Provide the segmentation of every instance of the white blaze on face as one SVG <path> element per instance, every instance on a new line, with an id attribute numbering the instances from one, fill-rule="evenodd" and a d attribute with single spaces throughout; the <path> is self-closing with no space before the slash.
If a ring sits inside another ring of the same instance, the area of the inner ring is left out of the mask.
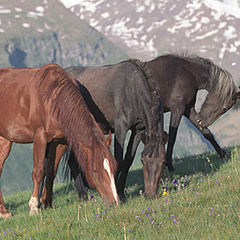
<path id="1" fill-rule="evenodd" d="M 111 188 L 113 193 L 114 198 L 118 206 L 118 197 L 115 184 L 114 178 L 112 173 L 111 172 L 109 163 L 108 159 L 104 158 L 104 162 L 103 163 L 104 167 L 108 174 L 110 179 L 111 184 Z"/>

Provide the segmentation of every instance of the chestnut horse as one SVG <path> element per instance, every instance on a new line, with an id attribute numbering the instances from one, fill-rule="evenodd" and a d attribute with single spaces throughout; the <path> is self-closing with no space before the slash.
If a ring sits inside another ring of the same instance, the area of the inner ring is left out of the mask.
<path id="1" fill-rule="evenodd" d="M 87 107 L 74 79 L 69 75 L 59 66 L 55 64 L 50 64 L 37 68 L 24 68 L 20 69 L 12 68 L 6 68 L 0 69 L 0 109 L 1 113 L 0 124 L 0 177 L 5 159 L 8 157 L 11 148 L 12 142 L 21 143 L 33 143 L 33 156 L 34 160 L 32 176 L 33 182 L 33 192 L 29 202 L 30 212 L 30 216 L 38 211 L 38 202 L 37 197 L 39 189 L 39 185 L 43 177 L 44 160 L 47 143 L 57 140 L 66 139 L 68 144 L 73 150 L 79 165 L 86 176 L 87 181 L 99 192 L 107 205 L 119 202 L 114 180 L 114 176 L 116 168 L 116 162 L 110 151 L 109 147 L 110 141 L 106 140 L 104 136 Z M 5 207 L 0 188 L 0 217 L 5 218 L 12 216 Z M 60 154 L 65 151 L 66 147 L 62 141 L 56 147 L 56 152 Z M 58 164 L 55 164 L 55 172 L 56 174 Z"/>

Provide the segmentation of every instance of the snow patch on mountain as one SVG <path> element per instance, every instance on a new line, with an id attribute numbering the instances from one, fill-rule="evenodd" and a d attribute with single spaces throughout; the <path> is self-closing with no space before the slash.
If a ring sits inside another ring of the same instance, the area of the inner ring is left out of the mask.
<path id="1" fill-rule="evenodd" d="M 167 1 L 141 0 L 137 1 L 125 0 L 121 1 L 101 0 L 82 0 L 70 8 L 76 15 L 87 22 L 93 27 L 108 37 L 112 41 L 127 52 L 129 56 L 147 60 L 155 57 L 161 53 L 172 51 L 180 51 L 189 50 L 197 54 L 208 57 L 220 64 L 225 65 L 225 62 L 231 60 L 230 54 L 234 54 L 233 61 L 227 64 L 236 69 L 239 64 L 236 58 L 240 51 L 237 34 L 240 30 L 240 20 L 227 12 L 220 11 L 218 6 L 223 6 L 221 2 L 217 5 L 209 4 L 210 0 L 203 1 L 201 0 L 192 0 L 183 5 L 181 1 Z M 232 62 L 238 63 L 232 66 Z"/>
<path id="2" fill-rule="evenodd" d="M 209 7 L 213 9 L 218 11 L 219 12 L 224 13 L 235 16 L 235 17 L 240 18 L 240 1 L 234 0 L 224 0 L 223 2 L 218 0 L 205 0 L 205 4 Z"/>

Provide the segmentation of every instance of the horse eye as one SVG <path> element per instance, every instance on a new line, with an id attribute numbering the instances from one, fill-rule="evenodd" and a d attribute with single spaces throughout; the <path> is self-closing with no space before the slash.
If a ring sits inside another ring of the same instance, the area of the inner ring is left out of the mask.
<path id="1" fill-rule="evenodd" d="M 223 109 L 223 111 L 227 111 L 227 107 L 224 106 Z"/>

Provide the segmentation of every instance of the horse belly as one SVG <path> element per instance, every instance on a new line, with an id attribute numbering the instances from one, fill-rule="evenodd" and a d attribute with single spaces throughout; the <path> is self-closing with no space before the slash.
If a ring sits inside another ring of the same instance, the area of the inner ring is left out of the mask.
<path id="1" fill-rule="evenodd" d="M 5 124 L 0 123 L 0 135 L 5 138 L 12 142 L 21 143 L 29 143 L 33 141 L 33 138 L 34 134 L 31 129 L 32 128 L 23 125 L 23 124 L 9 121 L 11 122 L 9 122 Z"/>

